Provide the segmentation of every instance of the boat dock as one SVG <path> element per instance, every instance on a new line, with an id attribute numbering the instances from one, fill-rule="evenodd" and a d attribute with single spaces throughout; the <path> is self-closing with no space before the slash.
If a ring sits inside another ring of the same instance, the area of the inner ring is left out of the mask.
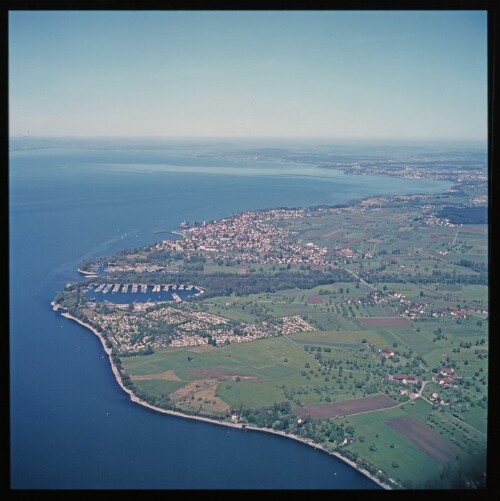
<path id="1" fill-rule="evenodd" d="M 174 292 L 177 291 L 182 291 L 191 292 L 194 298 L 206 292 L 202 288 L 191 284 L 187 285 L 181 284 L 157 284 L 153 285 L 143 284 L 99 284 L 93 283 L 88 285 L 86 292 L 93 291 L 97 293 L 107 294 L 109 292 L 116 293 L 121 291 L 123 294 L 130 293 L 135 294 L 139 292 L 143 293 L 147 293 L 149 288 L 149 292 L 160 293 L 163 291 L 171 293 L 173 298 L 176 302 L 181 302 L 182 300 L 179 295 Z"/>

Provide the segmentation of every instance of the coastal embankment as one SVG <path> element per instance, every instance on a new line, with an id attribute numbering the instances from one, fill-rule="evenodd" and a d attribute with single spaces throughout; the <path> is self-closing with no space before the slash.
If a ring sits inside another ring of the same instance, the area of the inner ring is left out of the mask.
<path id="1" fill-rule="evenodd" d="M 83 275 L 88 278 L 92 278 L 100 276 L 94 272 L 90 272 L 82 270 L 79 268 L 76 270 Z"/>
<path id="2" fill-rule="evenodd" d="M 112 370 L 119 385 L 124 392 L 128 394 L 131 400 L 136 403 L 157 412 L 189 419 L 197 420 L 238 429 L 269 433 L 292 439 L 303 443 L 316 449 L 338 458 L 369 478 L 374 482 L 384 489 L 391 490 L 392 486 L 382 482 L 365 469 L 361 468 L 354 462 L 334 451 L 329 451 L 313 441 L 293 434 L 267 428 L 261 428 L 238 423 L 229 422 L 201 416 L 195 416 L 172 410 L 167 410 L 154 406 L 139 398 L 128 388 L 123 383 L 120 372 L 114 364 L 111 356 L 112 350 L 106 346 L 104 337 L 94 327 L 71 315 L 68 311 L 60 314 L 66 318 L 74 321 L 94 333 L 99 339 L 109 359 Z M 51 305 L 54 311 L 64 310 L 66 309 L 53 301 L 52 300 Z"/>

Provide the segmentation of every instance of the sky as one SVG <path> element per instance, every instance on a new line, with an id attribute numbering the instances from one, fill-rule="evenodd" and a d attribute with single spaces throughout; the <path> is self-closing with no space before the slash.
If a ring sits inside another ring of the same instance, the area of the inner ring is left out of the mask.
<path id="1" fill-rule="evenodd" d="M 38 11 L 9 11 L 9 135 L 29 134 L 35 136 L 241 137 L 387 139 L 450 139 L 484 141 L 487 137 L 487 12 L 479 11 Z"/>

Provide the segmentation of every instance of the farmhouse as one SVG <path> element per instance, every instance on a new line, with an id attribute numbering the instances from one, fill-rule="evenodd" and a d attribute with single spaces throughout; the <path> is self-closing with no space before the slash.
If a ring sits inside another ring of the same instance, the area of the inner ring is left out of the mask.
<path id="1" fill-rule="evenodd" d="M 395 355 L 395 352 L 389 348 L 387 348 L 379 350 L 379 356 L 383 358 L 387 359 Z"/>
<path id="2" fill-rule="evenodd" d="M 447 377 L 452 376 L 454 373 L 455 372 L 453 368 L 442 368 L 440 372 L 441 375 Z"/>
<path id="3" fill-rule="evenodd" d="M 450 387 L 453 381 L 451 378 L 445 377 L 447 378 L 437 378 L 436 380 L 441 387 L 445 389 Z"/>
<path id="4" fill-rule="evenodd" d="M 389 375 L 388 378 L 389 380 L 396 381 L 400 382 L 404 384 L 415 384 L 419 383 L 415 375 L 411 375 L 393 374 L 394 375 Z"/>

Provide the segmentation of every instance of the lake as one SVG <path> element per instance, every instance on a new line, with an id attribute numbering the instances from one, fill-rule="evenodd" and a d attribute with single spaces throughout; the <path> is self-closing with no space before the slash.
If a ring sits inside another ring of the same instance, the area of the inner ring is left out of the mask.
<path id="1" fill-rule="evenodd" d="M 379 487 L 340 460 L 295 441 L 265 433 L 238 430 L 157 413 L 131 402 L 116 382 L 99 340 L 89 331 L 54 312 L 49 301 L 68 283 L 83 279 L 76 269 L 83 259 L 98 258 L 123 249 L 137 247 L 170 237 L 161 233 L 178 230 L 181 220 L 200 221 L 230 216 L 233 212 L 282 206 L 293 207 L 342 203 L 369 195 L 440 191 L 449 187 L 450 183 L 379 176 L 347 176 L 336 170 L 322 170 L 310 165 L 202 157 L 185 145 L 178 147 L 172 144 L 156 149 L 123 148 L 99 149 L 61 144 L 39 149 L 10 152 L 9 180 L 10 316 L 10 351 L 11 487 L 17 489 L 373 489 Z"/>

